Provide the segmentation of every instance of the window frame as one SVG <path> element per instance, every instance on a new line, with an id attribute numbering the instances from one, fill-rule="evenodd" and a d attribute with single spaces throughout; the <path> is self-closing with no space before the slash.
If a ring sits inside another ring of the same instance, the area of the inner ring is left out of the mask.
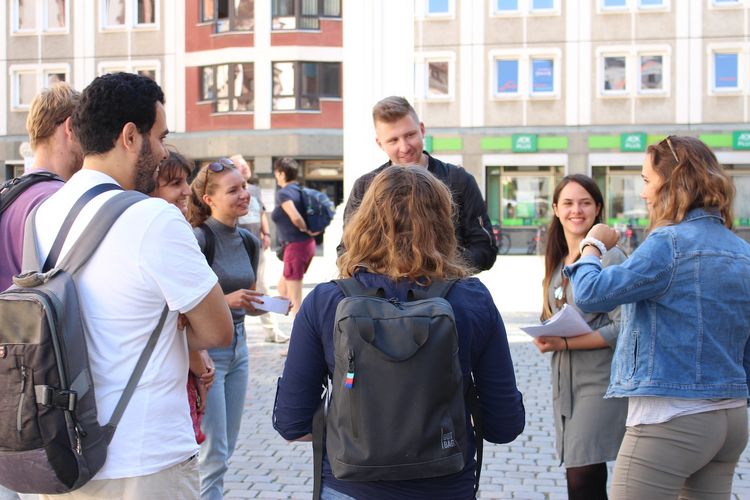
<path id="1" fill-rule="evenodd" d="M 735 9 L 744 7 L 744 0 L 734 0 L 730 2 L 725 0 L 707 0 L 709 9 L 715 9 L 719 10 L 726 9 Z"/>
<path id="2" fill-rule="evenodd" d="M 342 1 L 338 0 L 338 15 L 325 14 L 325 0 L 317 0 L 317 15 L 302 14 L 302 0 L 285 0 L 292 2 L 294 7 L 294 14 L 283 16 L 275 14 L 279 0 L 272 0 L 271 5 L 271 32 L 315 31 L 320 31 L 320 19 L 342 19 Z M 294 17 L 295 21 L 293 28 L 276 27 L 276 18 L 285 18 Z M 300 27 L 302 24 L 301 20 L 314 20 L 315 27 Z"/>
<path id="3" fill-rule="evenodd" d="M 644 5 L 642 0 L 624 0 L 624 6 L 606 6 L 605 4 L 606 0 L 597 0 L 597 13 L 602 14 L 619 14 L 635 12 L 650 12 L 669 11 L 671 8 L 670 0 L 661 0 L 661 5 Z"/>
<path id="4" fill-rule="evenodd" d="M 537 49 L 504 49 L 491 51 L 489 56 L 492 73 L 490 80 L 490 95 L 493 100 L 557 100 L 561 98 L 562 92 L 562 51 L 558 48 L 539 48 Z M 517 79 L 518 87 L 516 92 L 500 93 L 496 92 L 499 82 L 498 62 L 504 60 L 515 60 L 518 64 L 518 74 Z M 547 59 L 552 60 L 552 91 L 534 91 L 533 61 Z"/>
<path id="5" fill-rule="evenodd" d="M 199 14 L 200 24 L 213 24 L 215 34 L 236 33 L 251 33 L 255 31 L 255 14 L 253 9 L 251 19 L 252 28 L 237 28 L 238 20 L 236 13 L 236 8 L 233 0 L 209 0 L 214 3 L 214 18 L 207 18 L 204 11 L 205 0 L 199 0 Z M 218 15 L 219 9 L 217 4 L 222 1 L 227 1 L 228 18 L 219 18 Z M 228 29 L 224 30 L 220 30 L 220 21 L 223 21 L 227 20 Z"/>
<path id="6" fill-rule="evenodd" d="M 415 96 L 420 100 L 427 102 L 443 102 L 455 100 L 456 94 L 456 83 L 455 68 L 456 56 L 454 52 L 450 51 L 442 51 L 438 52 L 428 52 L 415 54 Z M 445 95 L 429 94 L 429 88 L 430 76 L 429 67 L 430 63 L 445 63 L 448 65 L 447 80 L 447 87 L 448 91 Z"/>
<path id="7" fill-rule="evenodd" d="M 424 18 L 433 20 L 446 19 L 451 19 L 455 17 L 455 0 L 444 0 L 447 4 L 447 11 L 434 13 L 430 11 L 430 0 L 424 0 Z"/>
<path id="8" fill-rule="evenodd" d="M 664 96 L 669 94 L 669 87 L 671 84 L 670 73 L 667 69 L 670 67 L 671 61 L 669 54 L 662 51 L 638 51 L 635 55 L 636 60 L 635 69 L 637 73 L 636 80 L 636 93 L 640 96 Z M 641 59 L 644 57 L 654 57 L 657 56 L 661 57 L 662 72 L 661 77 L 661 89 L 644 89 L 642 86 L 642 64 Z"/>
<path id="9" fill-rule="evenodd" d="M 560 15 L 560 0 L 552 0 L 552 7 L 546 8 L 534 8 L 534 0 L 525 0 L 529 3 L 527 9 L 530 15 Z"/>
<path id="10" fill-rule="evenodd" d="M 125 7 L 123 24 L 108 24 L 108 4 L 109 0 L 99 0 L 100 13 L 99 18 L 99 32 L 139 31 L 154 30 L 160 30 L 160 0 L 151 0 L 153 3 L 153 17 L 154 21 L 151 23 L 138 23 L 138 0 L 123 0 Z"/>
<path id="11" fill-rule="evenodd" d="M 320 113 L 321 109 L 320 102 L 326 100 L 342 100 L 342 90 L 343 63 L 340 61 L 318 61 L 296 60 L 275 60 L 271 62 L 271 113 Z M 295 105 L 293 109 L 275 109 L 274 99 L 278 98 L 288 98 L 292 96 L 285 94 L 274 95 L 273 75 L 276 64 L 292 64 L 294 75 L 293 96 Z M 322 77 L 323 73 L 323 65 L 338 65 L 338 74 L 337 95 L 328 94 L 326 89 L 322 89 L 324 81 Z M 317 90 L 317 94 L 307 93 L 301 93 L 304 87 L 302 67 L 307 64 L 316 64 Z M 305 108 L 301 106 L 302 99 L 314 99 L 317 103 L 317 108 Z"/>
<path id="12" fill-rule="evenodd" d="M 161 63 L 159 60 L 145 59 L 139 59 L 135 60 L 116 60 L 100 61 L 97 65 L 97 76 L 101 76 L 108 73 L 119 72 L 119 71 L 131 73 L 136 73 L 140 70 L 153 70 L 155 73 L 155 80 L 157 84 L 161 85 Z"/>
<path id="13" fill-rule="evenodd" d="M 226 62 L 207 65 L 199 66 L 199 104 L 212 103 L 213 107 L 212 113 L 224 115 L 229 114 L 253 114 L 255 111 L 255 61 L 244 61 L 242 62 Z M 233 72 L 235 66 L 242 66 L 243 82 L 245 81 L 245 71 L 244 67 L 249 65 L 252 69 L 252 87 L 249 91 L 250 99 L 246 109 L 234 109 L 234 102 L 239 100 L 245 94 L 235 95 L 234 92 L 236 85 L 235 76 L 236 72 Z M 227 66 L 227 76 L 231 75 L 231 84 L 227 86 L 228 94 L 226 97 L 219 97 L 217 80 L 219 71 L 218 68 L 222 66 Z M 212 68 L 213 72 L 213 79 L 212 86 L 214 98 L 205 99 L 204 74 L 205 68 Z M 227 111 L 219 110 L 219 106 L 222 101 L 227 101 Z"/>
<path id="14" fill-rule="evenodd" d="M 500 0 L 493 0 L 490 6 L 491 12 L 491 16 L 502 16 L 500 17 L 509 16 L 517 16 L 522 14 L 523 0 L 516 0 L 516 8 L 512 10 L 502 10 L 498 8 Z"/>
<path id="15" fill-rule="evenodd" d="M 524 97 L 522 90 L 524 88 L 522 64 L 523 54 L 510 54 L 492 57 L 492 62 L 491 95 L 494 100 L 510 100 Z M 498 92 L 500 81 L 500 71 L 499 63 L 503 61 L 513 61 L 517 63 L 516 72 L 516 88 L 515 92 Z"/>
<path id="16" fill-rule="evenodd" d="M 69 63 L 48 63 L 46 64 L 18 64 L 10 65 L 8 69 L 10 77 L 10 103 L 9 110 L 16 112 L 25 112 L 29 110 L 30 104 L 22 104 L 20 101 L 20 84 L 19 79 L 21 74 L 28 75 L 32 75 L 34 79 L 34 97 L 41 89 L 48 88 L 47 81 L 48 75 L 52 73 L 61 73 L 65 75 L 65 81 L 70 82 L 71 68 Z"/>
<path id="17" fill-rule="evenodd" d="M 723 95 L 732 95 L 747 94 L 745 87 L 745 75 L 744 66 L 747 62 L 747 57 L 745 57 L 746 47 L 734 46 L 708 46 L 709 58 L 708 68 L 709 72 L 708 79 L 709 84 L 708 88 L 709 94 L 714 96 Z M 736 54 L 736 70 L 737 84 L 733 87 L 716 87 L 716 56 L 722 54 Z"/>
<path id="18" fill-rule="evenodd" d="M 21 29 L 19 23 L 19 13 L 20 0 L 12 0 L 10 12 L 11 20 L 11 36 L 18 36 L 47 34 L 51 35 L 58 34 L 66 34 L 70 33 L 70 6 L 71 0 L 65 0 L 65 9 L 64 13 L 65 19 L 65 26 L 61 27 L 50 27 L 49 16 L 50 16 L 49 5 L 49 0 L 33 0 L 35 15 L 35 26 L 32 28 Z"/>
<path id="19" fill-rule="evenodd" d="M 632 92 L 631 73 L 630 69 L 632 65 L 630 54 L 624 51 L 609 51 L 598 54 L 598 83 L 597 88 L 599 97 L 631 97 Z M 624 70 L 625 78 L 625 89 L 605 89 L 606 77 L 606 58 L 624 58 L 625 66 Z"/>
<path id="20" fill-rule="evenodd" d="M 560 77 L 559 58 L 552 54 L 542 53 L 532 53 L 528 55 L 528 70 L 529 74 L 528 91 L 529 96 L 536 99 L 555 97 L 559 95 L 559 83 Z M 534 61 L 541 61 L 544 60 L 549 60 L 552 64 L 552 88 L 548 91 L 538 91 L 534 90 Z"/>

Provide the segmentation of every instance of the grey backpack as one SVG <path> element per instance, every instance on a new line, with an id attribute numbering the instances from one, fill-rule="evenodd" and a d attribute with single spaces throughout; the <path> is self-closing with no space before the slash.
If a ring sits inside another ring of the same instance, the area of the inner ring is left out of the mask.
<path id="1" fill-rule="evenodd" d="M 324 417 L 324 403 L 314 419 L 313 437 L 315 456 L 315 495 L 318 494 L 322 465 L 322 436 L 325 432 L 326 453 L 335 477 L 341 480 L 364 481 L 388 480 L 393 481 L 444 476 L 462 471 L 469 460 L 466 409 L 468 403 L 474 422 L 478 461 L 476 485 L 481 464 L 481 428 L 478 420 L 476 392 L 472 381 L 465 383 L 459 359 L 458 336 L 452 307 L 445 297 L 453 283 L 436 281 L 427 289 L 409 292 L 410 301 L 404 302 L 385 297 L 382 289 L 366 289 L 354 278 L 335 281 L 345 295 L 336 308 L 333 337 L 335 366 L 331 381 L 330 404 Z"/>
<path id="2" fill-rule="evenodd" d="M 105 190 L 121 188 L 115 185 L 99 185 L 85 193 L 69 213 L 54 243 L 48 260 L 49 270 L 44 269 L 38 260 L 34 223 L 36 208 L 27 219 L 24 246 L 24 269 L 40 269 L 14 277 L 14 284 L 0 295 L 0 484 L 19 493 L 57 494 L 72 491 L 86 484 L 104 464 L 109 443 L 157 341 L 168 312 L 166 306 L 107 425 L 100 425 L 86 347 L 86 324 L 81 315 L 75 277 L 91 256 L 118 217 L 131 205 L 147 197 L 142 194 L 130 191 L 117 194 L 105 203 L 59 265 L 55 265 L 59 251 L 77 214 L 87 201 Z"/>

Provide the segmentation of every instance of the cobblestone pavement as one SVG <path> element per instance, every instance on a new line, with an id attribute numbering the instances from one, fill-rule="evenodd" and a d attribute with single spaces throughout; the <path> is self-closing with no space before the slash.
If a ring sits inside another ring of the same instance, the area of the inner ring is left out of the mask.
<path id="1" fill-rule="evenodd" d="M 506 445 L 485 444 L 485 455 L 479 499 L 566 499 L 564 472 L 555 456 L 549 376 L 549 358 L 538 353 L 519 326 L 536 322 L 540 305 L 535 300 L 522 297 L 538 297 L 542 263 L 539 257 L 512 256 L 500 258 L 494 269 L 479 276 L 490 289 L 506 324 L 519 388 L 523 394 L 527 417 L 526 429 L 513 443 Z M 312 489 L 312 451 L 310 443 L 287 443 L 273 430 L 271 416 L 277 378 L 282 373 L 286 345 L 270 344 L 263 341 L 264 335 L 256 318 L 248 318 L 247 325 L 251 362 L 251 373 L 238 447 L 230 463 L 225 484 L 227 498 L 257 498 L 310 499 Z M 733 489 L 733 500 L 750 499 L 750 453 L 746 448 L 736 472 Z M 307 276 L 305 290 L 310 291 L 313 283 L 331 279 L 331 262 L 315 262 L 312 268 L 320 270 Z M 291 322 L 283 317 L 279 326 L 286 332 L 291 331 Z M 269 276 L 277 276 L 276 263 L 270 263 Z"/>

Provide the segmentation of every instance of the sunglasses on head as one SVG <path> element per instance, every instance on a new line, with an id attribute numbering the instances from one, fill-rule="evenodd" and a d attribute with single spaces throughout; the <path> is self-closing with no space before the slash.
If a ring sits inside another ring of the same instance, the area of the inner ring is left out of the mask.
<path id="1" fill-rule="evenodd" d="M 219 173 L 228 168 L 235 168 L 234 163 L 228 158 L 220 158 L 220 159 L 207 165 L 205 170 L 204 185 L 204 193 L 207 185 L 208 174 L 209 170 L 215 173 Z"/>

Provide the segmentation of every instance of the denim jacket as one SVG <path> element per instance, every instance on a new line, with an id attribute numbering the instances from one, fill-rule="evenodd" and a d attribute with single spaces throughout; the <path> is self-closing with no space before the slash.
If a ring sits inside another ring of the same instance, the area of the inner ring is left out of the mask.
<path id="1" fill-rule="evenodd" d="M 650 396 L 690 398 L 744 398 L 748 396 L 748 376 L 750 369 L 750 245 L 725 227 L 717 211 L 698 208 L 690 211 L 680 224 L 656 228 L 623 264 L 603 268 L 596 257 L 586 256 L 563 271 L 571 278 L 577 306 L 585 312 L 605 312 L 623 303 L 621 330 L 616 347 L 607 397 Z"/>

